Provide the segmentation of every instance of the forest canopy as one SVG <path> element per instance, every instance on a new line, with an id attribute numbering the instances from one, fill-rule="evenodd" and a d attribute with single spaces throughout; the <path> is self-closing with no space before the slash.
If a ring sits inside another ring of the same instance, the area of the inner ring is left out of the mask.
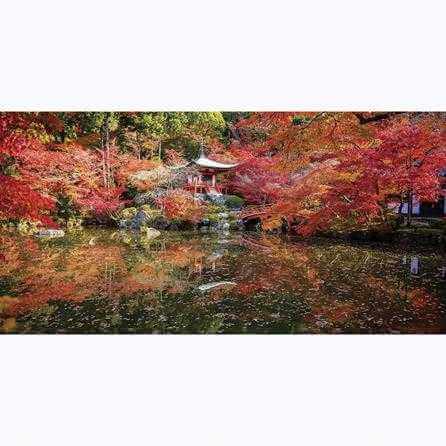
<path id="1" fill-rule="evenodd" d="M 74 221 L 114 225 L 117 215 L 135 206 L 135 197 L 152 192 L 151 205 L 170 219 L 182 219 L 197 223 L 209 210 L 209 204 L 203 203 L 183 188 L 185 179 L 181 169 L 203 152 L 213 160 L 237 164 L 237 168 L 223 176 L 228 193 L 244 202 L 239 218 L 258 218 L 265 230 L 287 229 L 307 236 L 319 231 L 351 227 L 360 228 L 391 224 L 395 208 L 412 199 L 436 201 L 444 194 L 442 175 L 446 166 L 446 113 L 406 112 L 47 112 L 15 113 L 1 112 L 0 118 L 0 221 L 9 225 L 27 222 L 46 227 L 64 226 Z"/>

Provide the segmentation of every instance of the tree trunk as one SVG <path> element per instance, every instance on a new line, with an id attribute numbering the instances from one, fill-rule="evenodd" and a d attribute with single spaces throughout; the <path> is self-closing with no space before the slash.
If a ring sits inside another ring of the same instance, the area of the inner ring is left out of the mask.
<path id="1" fill-rule="evenodd" d="M 410 227 L 412 222 L 413 204 L 413 195 L 411 191 L 408 194 L 408 199 L 407 218 L 407 226 Z"/>
<path id="2" fill-rule="evenodd" d="M 234 139 L 240 142 L 241 140 L 241 138 L 237 129 L 232 123 L 228 123 L 228 128 L 229 132 L 233 139 Z"/>
<path id="3" fill-rule="evenodd" d="M 111 113 L 107 112 L 101 129 L 101 142 L 103 157 L 103 175 L 104 187 L 108 188 L 112 187 L 113 182 L 110 164 L 110 121 Z"/>

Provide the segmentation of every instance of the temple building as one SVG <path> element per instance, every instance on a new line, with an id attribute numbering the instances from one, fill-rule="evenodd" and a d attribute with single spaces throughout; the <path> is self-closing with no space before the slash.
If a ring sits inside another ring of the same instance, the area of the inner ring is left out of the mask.
<path id="1" fill-rule="evenodd" d="M 226 188 L 224 183 L 221 179 L 221 174 L 225 173 L 236 167 L 239 164 L 232 164 L 222 163 L 211 159 L 206 156 L 202 150 L 199 157 L 191 162 L 197 168 L 197 173 L 188 176 L 185 188 L 195 194 L 200 193 L 215 195 L 226 193 Z"/>

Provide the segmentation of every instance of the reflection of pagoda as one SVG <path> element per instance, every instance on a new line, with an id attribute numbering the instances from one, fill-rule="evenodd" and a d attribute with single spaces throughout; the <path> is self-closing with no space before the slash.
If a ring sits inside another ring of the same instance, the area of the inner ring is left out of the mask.
<path id="1" fill-rule="evenodd" d="M 227 172 L 237 166 L 237 164 L 227 164 L 212 160 L 206 156 L 202 150 L 199 157 L 191 162 L 197 167 L 198 172 L 197 174 L 188 176 L 186 188 L 194 193 L 206 193 L 214 195 L 225 193 L 225 185 L 218 181 L 217 176 L 220 174 Z"/>

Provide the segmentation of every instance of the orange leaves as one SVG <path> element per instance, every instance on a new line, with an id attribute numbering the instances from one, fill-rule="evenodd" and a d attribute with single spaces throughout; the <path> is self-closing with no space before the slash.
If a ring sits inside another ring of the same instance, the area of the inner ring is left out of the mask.
<path id="1" fill-rule="evenodd" d="M 282 224 L 282 219 L 276 216 L 272 216 L 274 217 L 265 217 L 262 221 L 262 228 L 267 231 L 280 228 Z"/>
<path id="2" fill-rule="evenodd" d="M 161 208 L 165 216 L 169 219 L 174 219 L 191 222 L 198 222 L 203 216 L 205 211 L 204 206 L 195 200 L 192 194 L 180 189 L 175 189 L 168 192 L 163 196 L 157 199 L 157 203 Z"/>
<path id="3" fill-rule="evenodd" d="M 341 226 L 362 228 L 383 221 L 388 214 L 387 201 L 390 196 L 396 196 L 401 202 L 409 192 L 416 195 L 420 200 L 436 201 L 441 193 L 440 169 L 446 167 L 446 125 L 442 114 L 419 113 L 408 117 L 398 114 L 321 112 L 317 113 L 254 113 L 247 119 L 239 122 L 238 126 L 263 133 L 251 132 L 247 153 L 250 155 L 237 171 L 232 184 L 233 188 L 254 204 L 270 204 L 268 213 L 259 215 L 267 229 L 275 228 L 280 217 L 285 219 L 303 235 L 309 235 L 317 231 Z"/>
<path id="4" fill-rule="evenodd" d="M 135 174 L 140 171 L 150 170 L 159 167 L 160 163 L 150 160 L 144 160 L 138 159 L 128 154 L 120 155 L 118 160 L 119 166 L 116 173 L 116 178 L 119 183 L 123 185 L 131 182 L 131 176 Z"/>
<path id="5" fill-rule="evenodd" d="M 166 149 L 165 154 L 165 161 L 167 165 L 172 166 L 179 166 L 185 164 L 187 161 L 179 152 L 173 149 Z"/>
<path id="6" fill-rule="evenodd" d="M 178 243 L 174 243 L 163 251 L 159 256 L 160 260 L 172 266 L 177 267 L 184 267 L 193 264 L 201 262 L 205 256 L 205 252 L 201 249 L 199 245 Z"/>

